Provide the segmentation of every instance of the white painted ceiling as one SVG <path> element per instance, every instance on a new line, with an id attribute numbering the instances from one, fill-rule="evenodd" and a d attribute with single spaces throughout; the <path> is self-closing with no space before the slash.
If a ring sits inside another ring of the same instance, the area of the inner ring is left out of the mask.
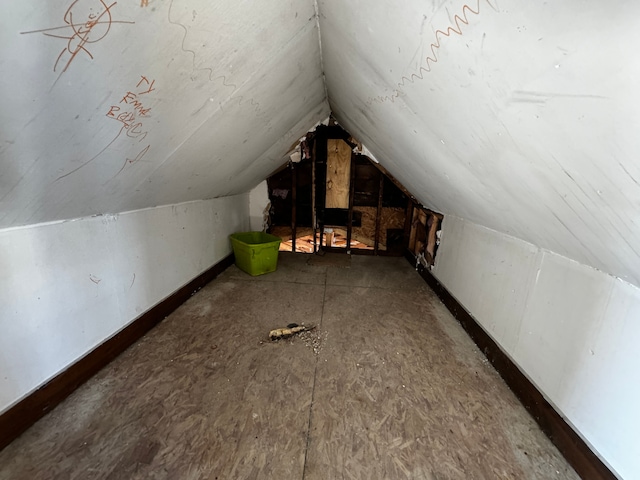
<path id="1" fill-rule="evenodd" d="M 355 136 L 426 206 L 507 233 L 640 285 L 640 89 L 636 88 L 640 67 L 635 51 L 640 42 L 640 3 L 629 1 L 566 0 L 561 2 L 519 0 L 365 1 L 318 0 L 318 17 L 312 0 L 270 2 L 182 0 L 51 0 L 45 3 L 29 0 L 0 3 L 0 228 L 128 210 L 246 192 L 281 164 L 292 143 L 331 111 L 341 124 Z M 118 113 L 136 112 L 118 121 Z"/>
<path id="2" fill-rule="evenodd" d="M 180 0 L 47 0 L 1 1 L 0 7 L 0 228 L 115 212 L 246 192 L 282 164 L 288 148 L 315 123 L 329 115 L 321 64 L 317 18 L 313 1 L 297 0 L 275 2 Z"/>
<path id="3" fill-rule="evenodd" d="M 565 0 L 561 2 L 521 0 L 411 1 L 406 2 L 318 0 L 325 75 L 331 108 L 339 122 L 370 149 L 379 161 L 426 205 L 438 211 L 460 217 L 522 239 L 640 285 L 640 62 L 636 53 L 640 42 L 640 2 L 627 1 Z"/>

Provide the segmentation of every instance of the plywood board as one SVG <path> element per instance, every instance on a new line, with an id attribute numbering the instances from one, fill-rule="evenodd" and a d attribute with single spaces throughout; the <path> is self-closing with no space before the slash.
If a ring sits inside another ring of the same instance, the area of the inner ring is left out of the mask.
<path id="1" fill-rule="evenodd" d="M 335 139 L 327 139 L 327 167 L 326 190 L 326 197 L 325 204 L 326 208 L 349 208 L 349 192 L 351 168 L 351 148 L 343 140 Z"/>
<path id="2" fill-rule="evenodd" d="M 361 212 L 361 227 L 354 227 L 352 234 L 354 239 L 367 245 L 373 246 L 375 237 L 375 229 L 377 210 L 375 207 L 358 207 L 354 210 Z M 381 212 L 381 236 L 379 246 L 380 250 L 386 250 L 386 229 L 401 228 L 403 227 L 405 213 L 404 209 L 396 208 L 383 208 Z"/>

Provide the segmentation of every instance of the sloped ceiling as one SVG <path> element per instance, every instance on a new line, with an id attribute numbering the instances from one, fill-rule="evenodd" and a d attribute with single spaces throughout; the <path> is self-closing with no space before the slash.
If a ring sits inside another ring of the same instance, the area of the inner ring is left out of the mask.
<path id="1" fill-rule="evenodd" d="M 404 2 L 317 0 L 318 18 L 313 0 L 268 2 L 183 0 L 52 0 L 45 3 L 27 0 L 0 4 L 0 228 L 228 195 L 247 191 L 280 165 L 291 144 L 331 110 L 340 123 L 367 146 L 379 161 L 428 207 L 510 234 L 640 285 L 640 113 L 639 64 L 634 51 L 640 43 L 640 6 L 635 2 L 492 0 L 408 0 Z"/>
<path id="2" fill-rule="evenodd" d="M 0 4 L 0 228 L 133 209 L 246 192 L 279 166 L 292 143 L 329 112 L 322 73 L 315 4 L 309 0 L 272 2 L 180 0 L 54 0 L 43 2 L 27 0 Z"/>
<path id="3" fill-rule="evenodd" d="M 561 2 L 534 2 L 527 0 L 407 1 L 403 2 L 318 0 L 325 72 L 331 110 L 341 124 L 368 147 L 382 164 L 427 206 L 517 237 L 640 285 L 640 91 L 638 84 L 640 70 L 636 50 L 640 42 L 640 3 L 620 0 L 609 2 L 568 0 Z"/>

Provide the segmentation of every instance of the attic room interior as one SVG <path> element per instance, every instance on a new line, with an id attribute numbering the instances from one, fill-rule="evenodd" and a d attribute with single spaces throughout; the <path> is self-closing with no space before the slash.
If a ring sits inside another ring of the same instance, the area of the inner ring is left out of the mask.
<path id="1" fill-rule="evenodd" d="M 640 153 L 636 47 L 640 42 L 639 7 L 632 2 L 423 1 L 358 3 L 330 0 L 267 2 L 180 0 L 51 0 L 44 5 L 30 0 L 0 4 L 0 266 L 0 478 L 197 478 L 640 479 L 638 349 L 640 337 Z M 281 239 L 276 271 L 251 277 L 236 266 L 230 235 L 263 230 Z M 268 332 L 294 324 L 305 328 L 290 338 L 271 342 Z"/>
<path id="2" fill-rule="evenodd" d="M 291 151 L 290 160 L 267 178 L 268 200 L 263 220 L 263 229 L 281 238 L 280 250 L 304 253 L 322 253 L 326 252 L 400 256 L 408 249 L 415 255 L 423 255 L 426 267 L 432 265 L 437 245 L 437 235 L 442 216 L 418 205 L 414 197 L 382 167 L 362 152 L 363 146 L 330 117 L 326 125 L 321 125 L 305 135 Z M 432 257 L 424 257 L 425 252 Z"/>

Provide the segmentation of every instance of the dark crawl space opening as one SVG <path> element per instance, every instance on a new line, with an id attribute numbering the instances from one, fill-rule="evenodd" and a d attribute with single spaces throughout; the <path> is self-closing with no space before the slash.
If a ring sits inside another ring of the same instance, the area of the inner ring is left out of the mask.
<path id="1" fill-rule="evenodd" d="M 307 253 L 337 252 L 349 254 L 401 256 L 408 250 L 426 266 L 433 265 L 439 241 L 439 232 L 442 215 L 422 207 L 413 196 L 387 171 L 363 152 L 362 144 L 330 118 L 329 125 L 320 125 L 291 147 L 290 160 L 271 175 L 267 180 L 270 203 L 268 225 L 268 232 L 283 239 L 279 250 Z"/>

